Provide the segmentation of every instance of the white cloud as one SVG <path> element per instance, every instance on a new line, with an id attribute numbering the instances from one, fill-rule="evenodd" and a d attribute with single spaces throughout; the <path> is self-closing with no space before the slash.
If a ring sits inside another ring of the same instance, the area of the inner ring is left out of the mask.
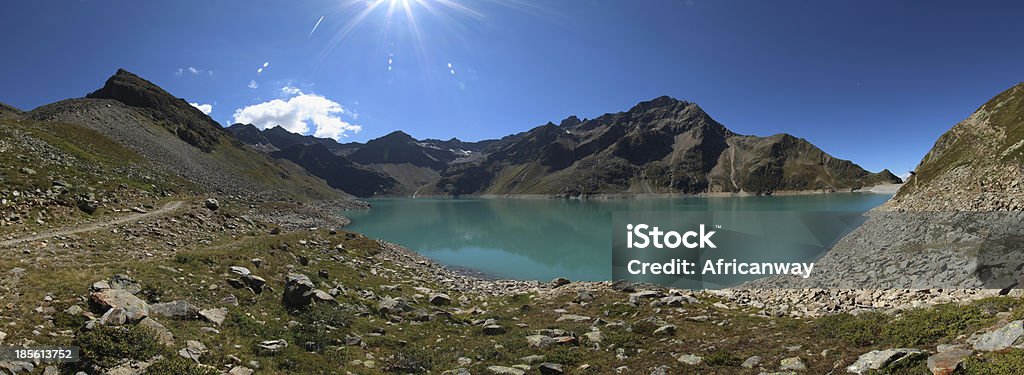
<path id="1" fill-rule="evenodd" d="M 259 87 L 259 85 L 255 80 L 251 80 L 249 84 L 247 86 L 251 89 L 255 89 Z"/>
<path id="2" fill-rule="evenodd" d="M 190 102 L 189 104 L 198 109 L 205 114 L 208 115 L 212 112 L 212 108 L 213 108 L 211 104 L 202 104 Z"/>
<path id="3" fill-rule="evenodd" d="M 294 92 L 293 96 L 286 99 L 276 99 L 235 110 L 233 122 L 238 123 L 250 123 L 261 129 L 279 126 L 292 132 L 303 134 L 311 133 L 316 137 L 337 139 L 346 136 L 346 132 L 359 132 L 362 127 L 343 120 L 340 116 L 349 112 L 338 103 L 319 95 L 303 93 L 297 89 L 285 91 L 290 87 L 285 86 L 281 92 Z"/>
<path id="4" fill-rule="evenodd" d="M 281 90 L 282 94 L 286 96 L 292 96 L 303 93 L 301 91 L 301 90 L 293 86 L 283 86 Z"/>
<path id="5" fill-rule="evenodd" d="M 182 68 L 178 68 L 176 72 L 175 71 L 175 75 L 180 76 L 182 75 L 183 71 L 183 69 Z"/>
<path id="6" fill-rule="evenodd" d="M 199 70 L 197 68 L 193 67 L 189 66 L 191 67 L 188 67 L 188 71 L 193 74 L 195 75 L 199 74 Z"/>

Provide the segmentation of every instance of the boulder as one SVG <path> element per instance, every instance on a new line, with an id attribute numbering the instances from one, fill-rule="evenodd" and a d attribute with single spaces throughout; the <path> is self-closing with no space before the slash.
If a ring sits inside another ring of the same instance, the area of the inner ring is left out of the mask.
<path id="1" fill-rule="evenodd" d="M 997 351 L 1006 349 L 1012 347 L 1017 347 L 1024 343 L 1024 321 L 1018 320 L 1010 322 L 1003 326 L 993 331 L 981 335 L 974 340 L 974 349 L 981 351 Z"/>
<path id="2" fill-rule="evenodd" d="M 158 342 L 166 346 L 172 346 L 174 343 L 174 336 L 167 328 L 158 322 L 148 317 L 141 320 L 138 324 L 140 326 L 149 329 L 156 337 Z"/>
<path id="3" fill-rule="evenodd" d="M 311 303 L 315 286 L 307 275 L 292 273 L 286 276 L 283 298 L 283 303 L 288 307 L 294 308 L 303 307 Z"/>
<path id="4" fill-rule="evenodd" d="M 118 307 L 137 310 L 144 312 L 148 312 L 149 307 L 146 302 L 137 297 L 132 293 L 124 289 L 106 289 L 91 294 L 90 298 L 90 302 L 99 309 L 104 312 L 109 309 Z"/>
<path id="5" fill-rule="evenodd" d="M 222 324 L 226 317 L 227 309 L 222 307 L 223 308 L 216 308 L 203 310 L 199 311 L 199 315 L 208 321 L 218 326 Z"/>
<path id="6" fill-rule="evenodd" d="M 510 367 L 500 366 L 490 366 L 486 368 L 491 374 L 500 375 L 524 375 L 525 371 L 518 369 Z"/>
<path id="7" fill-rule="evenodd" d="M 654 330 L 653 334 L 656 336 L 671 336 L 675 334 L 677 327 L 674 325 L 668 324 L 660 327 Z"/>
<path id="8" fill-rule="evenodd" d="M 564 366 L 560 364 L 552 363 L 543 363 L 538 366 L 538 368 L 541 374 L 550 375 L 559 375 L 564 373 Z"/>
<path id="9" fill-rule="evenodd" d="M 974 352 L 964 349 L 950 349 L 952 350 L 943 351 L 931 356 L 927 360 L 927 366 L 933 375 L 951 375 L 962 370 L 962 362 Z"/>
<path id="10" fill-rule="evenodd" d="M 751 369 L 758 366 L 762 361 L 762 357 L 758 356 L 752 356 L 748 358 L 741 364 L 741 368 Z"/>
<path id="11" fill-rule="evenodd" d="M 229 372 L 228 370 L 228 375 L 252 375 L 254 374 L 254 370 L 243 366 L 233 366 Z"/>
<path id="12" fill-rule="evenodd" d="M 377 306 L 378 312 L 382 314 L 395 314 L 413 310 L 412 307 L 407 304 L 403 299 L 399 298 L 383 297 Z"/>
<path id="13" fill-rule="evenodd" d="M 110 278 L 108 286 L 112 289 L 121 289 L 126 290 L 133 294 L 139 293 L 142 289 L 140 285 L 133 279 L 127 276 L 120 274 L 116 274 Z"/>
<path id="14" fill-rule="evenodd" d="M 568 279 L 563 277 L 558 277 L 554 279 L 553 279 L 551 283 L 552 287 L 556 288 L 562 286 L 570 284 L 572 282 Z"/>
<path id="15" fill-rule="evenodd" d="M 214 198 L 210 198 L 204 201 L 204 206 L 208 209 L 212 211 L 215 211 L 220 208 L 219 202 L 215 199 Z"/>
<path id="16" fill-rule="evenodd" d="M 183 319 L 191 319 L 198 316 L 199 310 L 196 306 L 184 301 L 171 301 L 173 302 L 158 303 L 149 306 L 150 315 Z"/>
<path id="17" fill-rule="evenodd" d="M 240 276 L 246 276 L 251 274 L 251 272 L 248 268 L 239 266 L 229 266 L 229 271 Z"/>
<path id="18" fill-rule="evenodd" d="M 205 345 L 198 341 L 192 340 L 187 340 L 185 348 L 179 350 L 178 355 L 184 358 L 190 359 L 197 363 L 200 363 L 200 358 L 209 351 Z"/>
<path id="19" fill-rule="evenodd" d="M 848 373 L 863 374 L 871 372 L 881 371 L 889 367 L 898 362 L 912 360 L 926 354 L 925 352 L 917 349 L 897 348 L 896 349 L 876 350 L 863 354 L 852 365 L 845 367 Z"/>
<path id="20" fill-rule="evenodd" d="M 258 348 L 264 351 L 273 353 L 278 352 L 282 350 L 288 346 L 287 340 L 280 339 L 278 340 L 271 340 L 263 341 L 257 344 Z"/>
<path id="21" fill-rule="evenodd" d="M 452 300 L 447 294 L 441 293 L 431 294 L 429 300 L 430 304 L 437 306 L 442 306 L 451 304 Z"/>
<path id="22" fill-rule="evenodd" d="M 486 335 L 497 335 L 505 333 L 505 328 L 501 326 L 496 324 L 494 324 L 490 325 L 484 326 L 482 332 Z"/>
<path id="23" fill-rule="evenodd" d="M 228 375 L 253 375 L 255 371 L 251 369 L 243 366 L 234 366 L 228 373 Z"/>
<path id="24" fill-rule="evenodd" d="M 800 357 L 789 357 L 791 358 L 786 358 L 780 361 L 780 370 L 785 371 L 803 371 L 807 369 L 807 367 Z"/>
<path id="25" fill-rule="evenodd" d="M 560 316 L 556 320 L 556 322 L 568 321 L 575 322 L 585 322 L 591 320 L 591 318 L 586 316 L 577 315 L 571 314 L 565 314 Z"/>
<path id="26" fill-rule="evenodd" d="M 702 357 L 690 354 L 684 354 L 677 357 L 677 361 L 683 364 L 693 366 L 700 365 L 704 359 Z"/>

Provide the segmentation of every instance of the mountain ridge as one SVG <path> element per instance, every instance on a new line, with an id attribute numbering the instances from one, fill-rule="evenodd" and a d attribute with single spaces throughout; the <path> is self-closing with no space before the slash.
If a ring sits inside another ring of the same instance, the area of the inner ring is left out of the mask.
<path id="1" fill-rule="evenodd" d="M 537 195 L 574 196 L 601 194 L 689 194 L 712 193 L 769 194 L 781 191 L 813 190 L 822 191 L 851 191 L 878 184 L 903 182 L 887 170 L 872 174 L 852 162 L 831 156 L 804 139 L 783 133 L 762 137 L 735 133 L 716 121 L 696 103 L 664 96 L 638 103 L 625 111 L 604 114 L 593 119 L 580 119 L 573 114 L 557 123 L 551 122 L 500 139 L 475 142 L 427 140 L 418 140 L 400 130 L 362 144 L 348 143 L 344 151 L 331 150 L 337 155 L 391 177 L 399 182 L 387 195 Z M 278 126 L 260 131 L 265 136 L 272 133 L 291 140 L 288 145 L 333 141 L 290 133 Z M 236 136 L 253 138 L 248 143 L 258 147 L 259 138 L 233 126 Z M 338 178 L 328 170 L 318 169 L 324 178 Z"/>

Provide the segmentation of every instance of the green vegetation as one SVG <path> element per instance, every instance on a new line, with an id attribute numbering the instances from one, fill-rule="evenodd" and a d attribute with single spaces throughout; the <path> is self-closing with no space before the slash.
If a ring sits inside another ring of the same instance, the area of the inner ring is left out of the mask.
<path id="1" fill-rule="evenodd" d="M 160 353 L 164 347 L 156 339 L 151 331 L 143 327 L 134 325 L 120 327 L 98 326 L 91 330 L 86 330 L 77 334 L 71 344 L 80 347 L 80 354 L 84 364 L 93 364 L 105 367 L 112 367 L 127 359 L 132 360 L 147 360 Z"/>
<path id="2" fill-rule="evenodd" d="M 1003 352 L 999 352 L 989 353 L 981 357 L 973 357 L 968 359 L 964 364 L 965 374 L 970 375 L 1019 375 L 1024 367 L 1024 350 L 1018 349 L 1013 349 Z"/>

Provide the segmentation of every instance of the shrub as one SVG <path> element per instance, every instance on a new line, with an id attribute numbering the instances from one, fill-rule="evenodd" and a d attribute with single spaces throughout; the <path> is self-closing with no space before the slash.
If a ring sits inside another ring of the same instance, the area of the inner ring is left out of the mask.
<path id="1" fill-rule="evenodd" d="M 733 367 L 738 366 L 743 363 L 743 359 L 737 356 L 732 352 L 724 350 L 717 350 L 703 357 L 703 362 L 709 366 L 718 367 Z"/>
<path id="2" fill-rule="evenodd" d="M 1024 350 L 1016 349 L 1003 352 L 991 353 L 983 357 L 973 357 L 968 359 L 964 364 L 965 374 L 1005 375 L 1013 375 L 1020 374 L 1021 369 L 1024 369 Z"/>
<path id="3" fill-rule="evenodd" d="M 120 363 L 124 360 L 147 360 L 160 352 L 162 347 L 151 332 L 147 328 L 136 326 L 117 327 L 99 326 L 94 329 L 86 331 L 80 331 L 73 340 L 72 345 L 80 347 L 80 355 L 84 363 L 89 363 L 104 367 L 111 367 Z"/>
<path id="4" fill-rule="evenodd" d="M 815 321 L 812 329 L 821 336 L 836 338 L 845 343 L 855 346 L 869 346 L 880 342 L 882 332 L 889 317 L 879 313 L 870 312 L 857 315 L 846 313 L 824 316 Z"/>
<path id="5" fill-rule="evenodd" d="M 173 356 L 169 356 L 157 362 L 146 369 L 145 374 L 148 375 L 217 375 L 220 373 L 212 368 L 200 365 L 182 358 Z"/>
<path id="6" fill-rule="evenodd" d="M 981 324 L 989 318 L 977 305 L 961 306 L 953 304 L 945 304 L 929 308 L 906 310 L 902 316 L 888 324 L 883 331 L 886 341 L 892 344 L 902 346 L 914 346 L 952 339 Z"/>

